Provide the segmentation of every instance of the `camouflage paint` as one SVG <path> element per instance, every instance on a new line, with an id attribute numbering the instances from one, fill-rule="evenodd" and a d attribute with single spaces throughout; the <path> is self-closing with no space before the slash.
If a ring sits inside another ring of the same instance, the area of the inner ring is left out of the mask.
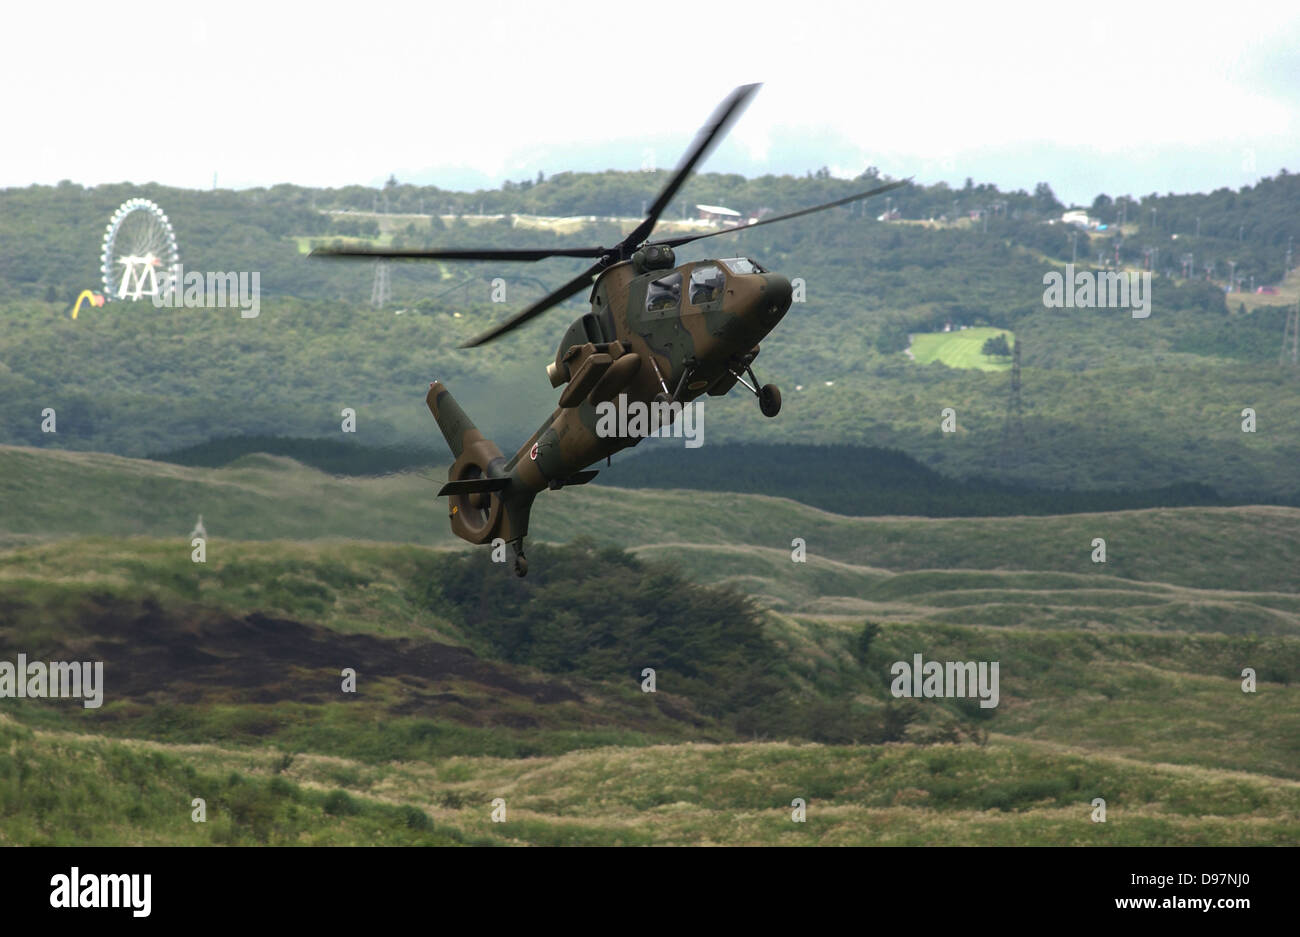
<path id="1" fill-rule="evenodd" d="M 671 268 L 639 270 L 631 260 L 616 264 L 599 274 L 589 298 L 601 342 L 589 341 L 593 321 L 579 319 L 567 330 L 555 357 L 556 387 L 580 376 L 584 366 L 601 375 L 587 394 L 555 410 L 508 462 L 496 446 L 475 427 L 440 382 L 432 383 L 426 400 L 456 460 L 449 472 L 449 481 L 482 478 L 508 478 L 501 491 L 450 495 L 449 515 L 454 533 L 472 543 L 486 543 L 497 537 L 519 546 L 527 533 L 532 501 L 543 488 L 561 487 L 581 471 L 620 450 L 636 445 L 641 438 L 600 437 L 596 432 L 598 403 L 624 392 L 630 400 L 650 404 L 666 390 L 670 396 L 689 366 L 692 375 L 675 399 L 685 404 L 705 393 L 726 393 L 737 380 L 732 372 L 743 355 L 758 353 L 758 342 L 772 330 L 790 308 L 791 282 L 776 273 L 736 274 L 717 260 L 694 262 Z M 720 267 L 725 277 L 721 298 L 699 305 L 690 303 L 690 275 L 696 268 L 710 264 Z M 674 274 L 682 276 L 678 309 L 667 312 L 646 313 L 646 298 L 650 282 Z M 612 320 L 614 335 L 602 334 Z"/>

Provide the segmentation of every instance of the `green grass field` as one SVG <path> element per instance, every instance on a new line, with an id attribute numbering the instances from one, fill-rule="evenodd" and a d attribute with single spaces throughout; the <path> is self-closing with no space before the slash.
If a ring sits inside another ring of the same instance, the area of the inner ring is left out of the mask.
<path id="1" fill-rule="evenodd" d="M 959 588 L 1000 588 L 998 575 L 1012 571 L 1064 573 L 1103 583 L 1124 579 L 1227 592 L 1300 592 L 1300 510 L 1285 507 L 1183 508 L 1035 517 L 948 518 L 846 517 L 771 496 L 687 490 L 639 490 L 604 487 L 597 483 L 540 494 L 533 511 L 530 539 L 563 543 L 585 535 L 603 543 L 650 552 L 712 582 L 747 574 L 768 581 L 791 609 L 805 607 L 799 596 L 867 595 L 855 586 L 874 569 L 904 572 L 971 570 L 999 571 Z M 446 470 L 368 478 L 336 477 L 282 457 L 251 455 L 220 469 L 195 468 L 108 455 L 0 446 L 0 547 L 77 536 L 173 538 L 181 555 L 189 556 L 188 533 L 201 513 L 210 536 L 209 554 L 217 559 L 222 541 L 347 539 L 464 548 L 448 529 L 445 504 L 433 496 Z M 806 540 L 808 564 L 790 562 L 791 541 Z M 1091 562 L 1092 539 L 1107 539 L 1107 563 Z M 844 586 L 831 586 L 825 577 L 842 575 Z M 617 518 L 616 523 L 592 525 L 591 518 Z"/>
<path id="2" fill-rule="evenodd" d="M 938 361 L 952 368 L 973 369 L 988 371 L 1001 371 L 1011 368 L 1010 359 L 984 355 L 981 350 L 985 341 L 1000 334 L 1006 334 L 1009 345 L 1014 346 L 1015 335 L 1007 330 L 983 327 L 974 327 L 963 330 L 948 332 L 913 334 L 910 349 L 914 358 L 920 365 Z"/>
<path id="3" fill-rule="evenodd" d="M 542 495 L 533 523 L 546 541 L 589 535 L 754 598 L 794 705 L 820 711 L 828 732 L 842 734 L 843 714 L 887 711 L 890 663 L 922 650 L 927 659 L 1000 661 L 1000 706 L 986 711 L 949 700 L 910 700 L 910 721 L 896 742 L 843 744 L 740 731 L 674 691 L 667 668 L 658 694 L 643 694 L 615 660 L 609 674 L 578 674 L 507 662 L 430 584 L 469 548 L 451 539 L 425 477 L 335 478 L 282 458 L 250 457 L 227 469 L 197 469 L 103 455 L 0 447 L 0 660 L 21 649 L 44 659 L 105 659 L 106 704 L 94 710 L 53 700 L 5 700 L 0 715 L 0 843 L 926 844 L 1296 844 L 1300 830 L 1300 510 L 1270 507 L 1157 510 L 1030 518 L 848 518 L 765 496 L 587 487 Z M 207 564 L 192 564 L 186 532 L 200 510 L 210 531 Z M 339 667 L 355 665 L 360 693 L 340 698 Z M 1107 537 L 1108 563 L 1090 561 L 1091 537 Z M 794 797 L 808 801 L 808 823 L 789 822 Z M 1108 823 L 1091 823 L 1091 800 L 1107 799 Z M 790 539 L 807 539 L 807 563 L 791 562 Z M 192 798 L 208 801 L 209 822 L 191 822 Z M 508 822 L 492 823 L 491 801 L 506 799 Z M 1241 671 L 1257 671 L 1258 692 L 1242 693 Z M 589 518 L 618 516 L 616 527 L 592 530 Z M 501 566 L 501 589 L 516 586 Z"/>
<path id="4" fill-rule="evenodd" d="M 1049 842 L 1061 845 L 1291 845 L 1300 840 L 1300 785 L 1225 772 L 1154 765 L 995 736 L 984 745 L 821 746 L 762 743 L 603 748 L 528 759 L 460 757 L 438 761 L 363 764 L 340 758 L 213 746 L 111 741 L 93 736 L 27 729 L 0 715 L 0 844 L 57 844 L 261 844 L 740 845 L 1015 845 Z M 1107 823 L 1091 823 L 1092 799 L 1107 799 Z M 807 821 L 792 823 L 792 799 L 806 801 Z M 192 821 L 195 797 L 206 801 L 206 823 Z M 492 822 L 493 800 L 505 801 L 505 822 Z"/>
<path id="5" fill-rule="evenodd" d="M 79 649 L 108 657 L 111 693 L 102 710 L 86 710 L 57 701 L 8 701 L 0 726 L 0 844 L 459 843 L 544 844 L 1295 844 L 1300 829 L 1300 637 L 1118 633 L 1102 627 L 1059 630 L 937 623 L 899 603 L 864 652 L 860 616 L 772 615 L 768 627 L 808 697 L 885 704 L 888 662 L 922 648 L 933 658 L 999 660 L 1003 672 L 1000 706 L 964 729 L 956 712 L 931 701 L 900 743 L 833 745 L 741 738 L 723 727 L 612 681 L 582 681 L 492 663 L 486 650 L 471 667 L 434 667 L 396 642 L 402 660 L 363 665 L 359 696 L 342 701 L 329 662 L 346 662 L 373 645 L 410 639 L 474 645 L 476 639 L 424 605 L 419 588 L 446 551 L 382 544 L 226 543 L 223 560 L 198 569 L 161 541 L 93 538 L 26 547 L 0 554 L 0 643 L 40 653 Z M 288 648 L 295 669 L 237 681 Z M 1259 669 L 1259 693 L 1241 693 L 1240 667 Z M 797 796 L 808 802 L 808 823 L 790 823 L 790 803 Z M 1107 800 L 1107 824 L 1091 823 L 1091 800 Z M 208 802 L 208 823 L 190 820 L 194 796 Z M 507 823 L 491 822 L 492 800 L 507 801 Z M 878 569 L 860 585 L 906 579 Z M 247 633 L 261 614 L 261 636 Z"/>

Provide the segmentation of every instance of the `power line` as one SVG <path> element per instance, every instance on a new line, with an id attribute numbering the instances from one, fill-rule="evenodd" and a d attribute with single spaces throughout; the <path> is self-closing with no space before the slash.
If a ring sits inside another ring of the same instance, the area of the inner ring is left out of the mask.
<path id="1" fill-rule="evenodd" d="M 1010 389 L 1000 442 L 999 465 L 1003 471 L 1018 469 L 1023 465 L 1024 433 L 1022 417 L 1021 378 L 1021 352 L 1023 342 L 1021 336 L 1015 336 L 1012 352 L 1012 364 Z"/>
<path id="2" fill-rule="evenodd" d="M 388 264 L 382 261 L 376 261 L 372 289 L 371 304 L 376 308 L 382 308 L 391 301 L 391 291 Z"/>
<path id="3" fill-rule="evenodd" d="M 1294 368 L 1300 361 L 1300 302 L 1293 307 L 1288 309 L 1285 324 L 1279 363 L 1286 365 L 1288 359 Z M 1291 345 L 1288 350 L 1288 341 Z"/>

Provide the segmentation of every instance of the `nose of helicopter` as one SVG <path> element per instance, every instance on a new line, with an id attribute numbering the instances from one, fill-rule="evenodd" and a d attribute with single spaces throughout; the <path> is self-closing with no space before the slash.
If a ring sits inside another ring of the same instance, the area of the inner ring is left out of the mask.
<path id="1" fill-rule="evenodd" d="M 765 313 L 774 322 L 780 319 L 788 310 L 791 304 L 792 296 L 792 285 L 789 279 L 779 274 L 763 274 L 764 285 L 760 293 L 760 302 Z"/>

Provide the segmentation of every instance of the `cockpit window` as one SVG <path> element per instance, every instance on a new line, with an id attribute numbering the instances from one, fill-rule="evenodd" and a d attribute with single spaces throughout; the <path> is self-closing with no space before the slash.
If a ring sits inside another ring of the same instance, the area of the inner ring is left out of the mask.
<path id="1" fill-rule="evenodd" d="M 646 297 L 646 314 L 660 318 L 676 312 L 680 305 L 682 277 L 679 272 L 674 272 L 668 275 L 652 281 L 648 285 Z"/>
<path id="2" fill-rule="evenodd" d="M 712 263 L 696 265 L 692 272 L 690 280 L 689 298 L 690 304 L 698 306 L 717 301 L 722 299 L 725 283 L 725 276 L 721 268 Z"/>
<path id="3" fill-rule="evenodd" d="M 767 271 L 756 262 L 749 258 L 738 257 L 736 258 L 723 259 L 721 262 L 727 266 L 735 274 L 767 273 Z"/>

